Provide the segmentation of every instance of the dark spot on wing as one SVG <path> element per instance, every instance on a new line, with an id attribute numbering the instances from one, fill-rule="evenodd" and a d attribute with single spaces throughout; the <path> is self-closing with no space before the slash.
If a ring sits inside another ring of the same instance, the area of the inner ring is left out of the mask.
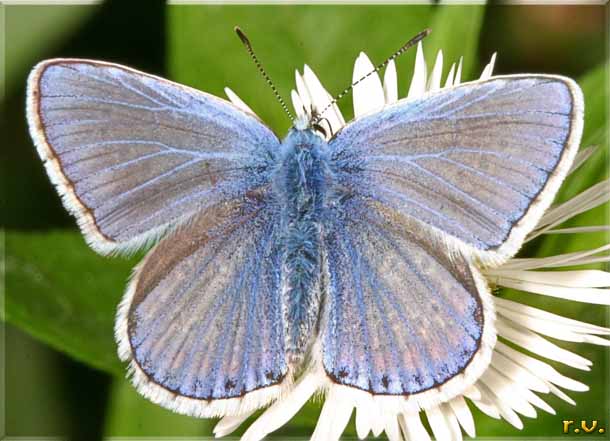
<path id="1" fill-rule="evenodd" d="M 337 376 L 339 377 L 337 378 L 344 378 L 348 376 L 348 373 L 346 369 L 345 368 L 341 368 L 338 372 Z"/>
<path id="2" fill-rule="evenodd" d="M 387 375 L 383 375 L 381 381 L 385 389 L 386 387 L 386 390 L 389 386 L 390 381 Z"/>
<path id="3" fill-rule="evenodd" d="M 270 381 L 275 382 L 276 382 L 280 379 L 281 375 L 278 373 L 274 373 L 271 371 L 266 371 L 265 374 L 265 378 Z"/>
<path id="4" fill-rule="evenodd" d="M 235 382 L 230 379 L 228 379 L 225 383 L 225 389 L 227 392 L 235 388 L 236 384 Z"/>

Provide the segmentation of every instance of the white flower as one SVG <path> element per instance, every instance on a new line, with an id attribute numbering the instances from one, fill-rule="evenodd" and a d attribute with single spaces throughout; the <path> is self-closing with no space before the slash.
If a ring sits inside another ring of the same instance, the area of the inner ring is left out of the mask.
<path id="1" fill-rule="evenodd" d="M 426 441 L 433 436 L 438 440 L 462 440 L 463 433 L 475 437 L 475 424 L 468 402 L 492 418 L 503 419 L 518 429 L 524 427 L 520 415 L 535 419 L 538 409 L 554 414 L 554 410 L 539 396 L 552 394 L 570 403 L 576 404 L 564 391 L 588 391 L 587 385 L 563 375 L 546 362 L 521 352 L 499 340 L 495 347 L 490 365 L 475 384 L 451 400 L 421 412 L 406 408 L 399 412 L 384 405 L 383 397 L 364 394 L 332 383 L 323 372 L 309 371 L 298 380 L 293 388 L 264 411 L 245 433 L 242 440 L 259 440 L 288 422 L 315 393 L 322 393 L 325 399 L 312 440 L 338 440 L 355 409 L 356 432 L 360 438 L 385 432 L 389 440 Z M 490 285 L 516 289 L 527 293 L 602 305 L 610 305 L 610 273 L 591 269 L 551 271 L 547 270 L 610 261 L 610 244 L 595 249 L 541 258 L 513 258 L 496 268 L 483 270 Z M 496 327 L 498 336 L 543 358 L 586 371 L 592 369 L 590 361 L 551 342 L 546 337 L 565 341 L 610 346 L 610 340 L 599 336 L 610 336 L 610 329 L 567 318 L 501 297 L 493 296 L 497 313 Z M 605 203 L 610 199 L 609 182 L 604 180 L 566 202 L 549 209 L 525 241 L 531 240 L 543 234 L 581 234 L 610 230 L 608 225 L 572 228 L 554 228 L 570 218 Z M 386 66 L 383 82 L 376 72 L 353 87 L 354 117 L 377 111 L 398 100 L 396 67 L 393 61 Z M 461 83 L 462 60 L 452 65 L 444 84 L 442 80 L 443 54 L 439 51 L 433 68 L 429 75 L 420 42 L 417 48 L 415 67 L 407 98 L 414 99 L 443 88 L 453 87 Z M 296 88 L 291 95 L 297 117 L 306 119 L 327 107 L 333 99 L 309 67 L 305 66 L 302 75 L 296 71 Z M 255 412 L 222 418 L 213 430 L 217 437 L 229 434 Z M 338 107 L 334 104 L 324 114 L 328 137 L 346 124 Z M 353 80 L 357 80 L 373 70 L 373 64 L 362 52 L 355 61 Z M 581 150 L 575 160 L 570 173 L 574 172 L 595 150 L 590 147 Z M 248 112 L 254 113 L 229 89 L 226 94 L 233 103 Z M 491 78 L 496 55 L 494 54 L 481 75 L 481 79 Z M 432 433 L 428 432 L 421 420 L 422 413 L 426 414 Z"/>

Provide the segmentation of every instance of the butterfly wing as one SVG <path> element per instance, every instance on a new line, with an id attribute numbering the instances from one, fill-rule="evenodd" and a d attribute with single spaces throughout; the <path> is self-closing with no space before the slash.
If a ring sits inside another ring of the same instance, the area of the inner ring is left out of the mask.
<path id="1" fill-rule="evenodd" d="M 434 93 L 415 101 L 401 101 L 378 112 L 355 120 L 330 140 L 332 170 L 344 195 L 342 205 L 328 227 L 325 239 L 327 273 L 325 313 L 320 336 L 321 363 L 325 372 L 335 383 L 393 400 L 398 408 L 417 411 L 451 399 L 477 380 L 488 365 L 495 342 L 494 313 L 489 290 L 475 263 L 477 258 L 489 264 L 512 256 L 553 198 L 574 157 L 582 131 L 583 106 L 581 90 L 570 79 L 548 76 L 510 76 L 472 83 Z"/>
<path id="2" fill-rule="evenodd" d="M 489 262 L 498 262 L 514 255 L 550 203 L 566 175 L 580 142 L 583 122 L 583 102 L 581 90 L 572 80 L 557 76 L 525 75 L 500 77 L 447 89 L 414 101 L 403 100 L 379 112 L 356 120 L 344 128 L 330 143 L 337 176 L 343 185 L 355 193 L 368 196 L 428 225 L 448 242 Z"/>
<path id="3" fill-rule="evenodd" d="M 280 295 L 280 269 L 275 216 L 255 197 L 245 202 L 227 202 L 209 208 L 187 225 L 172 233 L 152 249 L 137 269 L 119 309 L 116 324 L 116 334 L 121 359 L 129 362 L 134 384 L 142 394 L 152 401 L 181 413 L 202 417 L 248 412 L 263 405 L 278 395 L 288 370 L 284 347 L 284 325 Z"/>
<path id="4" fill-rule="evenodd" d="M 277 137 L 253 116 L 242 111 L 228 102 L 208 94 L 118 65 L 89 60 L 58 59 L 42 62 L 33 69 L 28 82 L 27 102 L 30 131 L 42 159 L 67 208 L 76 218 L 87 240 L 94 249 L 103 253 L 136 248 L 148 240 L 155 239 L 170 226 L 175 226 L 206 206 L 241 195 L 264 182 L 266 168 L 279 143 Z"/>
<path id="5" fill-rule="evenodd" d="M 322 365 L 327 375 L 336 383 L 377 395 L 397 396 L 399 407 L 408 406 L 414 411 L 451 398 L 476 381 L 488 364 L 495 341 L 494 314 L 487 285 L 478 270 L 460 253 L 449 256 L 443 244 L 417 226 L 416 222 L 374 201 L 353 197 L 344 206 L 345 216 L 338 217 L 332 222 L 325 240 L 328 279 L 325 295 L 325 313 L 320 340 Z"/>

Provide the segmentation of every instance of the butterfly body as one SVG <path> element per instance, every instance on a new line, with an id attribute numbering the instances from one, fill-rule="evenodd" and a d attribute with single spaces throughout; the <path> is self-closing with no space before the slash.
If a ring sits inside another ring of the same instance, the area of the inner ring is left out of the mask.
<path id="1" fill-rule="evenodd" d="M 327 189 L 333 185 L 328 160 L 327 143 L 310 129 L 293 128 L 282 143 L 279 163 L 274 176 L 274 193 L 278 200 L 281 222 L 281 242 L 283 261 L 283 278 L 285 285 L 283 291 L 287 329 L 287 350 L 295 362 L 302 356 L 312 339 L 320 308 L 322 249 L 323 221 L 329 205 Z"/>

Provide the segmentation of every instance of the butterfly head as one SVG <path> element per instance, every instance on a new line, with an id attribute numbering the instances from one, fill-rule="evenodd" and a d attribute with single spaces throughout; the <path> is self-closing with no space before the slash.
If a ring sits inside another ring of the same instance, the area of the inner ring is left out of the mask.
<path id="1" fill-rule="evenodd" d="M 306 130 L 310 130 L 319 136 L 324 139 L 329 139 L 333 134 L 331 126 L 327 119 L 317 114 L 315 109 L 312 108 L 307 111 L 299 112 L 294 120 L 294 124 L 293 125 L 294 129 L 303 131 Z"/>
<path id="2" fill-rule="evenodd" d="M 275 86 L 254 52 L 251 43 L 243 31 L 237 25 L 234 30 L 251 57 L 260 73 L 271 88 L 276 98 L 289 118 L 293 121 L 293 127 L 298 130 L 310 129 L 322 138 L 327 140 L 334 136 L 332 125 L 325 114 L 335 107 L 338 101 L 352 91 L 353 87 L 371 75 L 376 73 L 390 62 L 430 34 L 430 29 L 426 29 L 418 34 L 406 43 L 382 63 L 366 74 L 352 83 L 334 98 L 329 97 L 328 103 L 321 109 L 313 105 L 311 95 L 306 100 L 299 94 L 310 88 L 304 85 L 303 78 L 297 73 L 297 83 L 301 82 L 302 88 L 297 84 L 298 92 L 292 91 L 292 100 L 297 113 L 296 119 L 292 114 Z M 305 66 L 305 74 L 311 78 L 313 89 L 322 92 L 323 88 L 313 73 L 307 73 L 309 67 Z M 304 94 L 309 95 L 311 90 Z"/>

